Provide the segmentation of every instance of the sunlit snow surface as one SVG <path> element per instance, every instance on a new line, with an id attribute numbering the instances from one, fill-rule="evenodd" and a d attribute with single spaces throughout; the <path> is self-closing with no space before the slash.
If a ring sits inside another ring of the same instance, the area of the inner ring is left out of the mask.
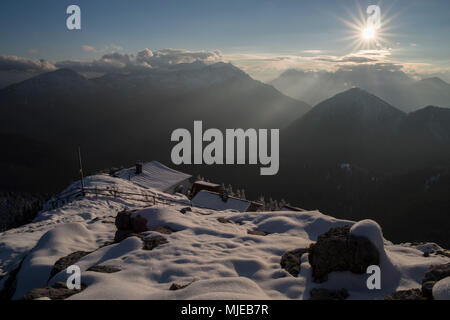
<path id="1" fill-rule="evenodd" d="M 328 281 L 318 284 L 312 282 L 307 254 L 303 255 L 300 274 L 295 278 L 279 267 L 282 253 L 292 249 L 308 247 L 321 234 L 336 226 L 353 225 L 351 221 L 339 220 L 316 211 L 296 212 L 292 211 L 239 213 L 231 211 L 217 211 L 193 207 L 183 215 L 179 210 L 190 203 L 185 197 L 163 194 L 155 190 L 144 189 L 126 180 L 105 175 L 99 175 L 86 178 L 86 186 L 93 188 L 117 188 L 126 192 L 152 194 L 179 202 L 155 205 L 141 214 L 150 218 L 149 227 L 168 226 L 177 231 L 164 237 L 169 241 L 151 251 L 143 250 L 142 239 L 131 237 L 119 243 L 101 247 L 106 243 L 112 242 L 116 229 L 114 222 L 117 212 L 126 209 L 142 208 L 147 205 L 138 200 L 143 197 L 126 200 L 109 197 L 88 196 L 76 199 L 55 209 L 41 212 L 33 223 L 0 234 L 0 268 L 5 272 L 14 269 L 25 256 L 18 278 L 17 288 L 14 298 L 19 298 L 31 289 L 46 286 L 53 265 L 58 259 L 75 251 L 95 251 L 76 262 L 82 272 L 82 280 L 88 287 L 79 294 L 73 295 L 69 299 L 308 299 L 310 290 L 315 287 L 334 288 L 346 288 L 350 295 L 349 299 L 366 299 L 381 298 L 397 290 L 419 287 L 424 274 L 430 265 L 448 263 L 450 259 L 432 254 L 429 258 L 423 256 L 423 247 L 417 248 L 409 244 L 395 245 L 383 239 L 383 246 L 375 245 L 386 253 L 381 263 L 382 281 L 382 290 L 369 290 L 366 286 L 367 275 L 358 275 L 347 272 L 335 272 L 329 275 Z M 99 264 L 121 268 L 120 272 L 109 274 L 86 271 L 89 267 Z M 172 282 L 190 285 L 183 289 L 175 291 L 168 290 Z M 67 280 L 67 274 L 60 272 L 48 284 Z M 246 231 L 255 229 L 271 233 L 266 236 L 249 235 Z M 373 227 L 362 224 L 355 232 L 367 229 L 374 233 Z M 219 223 L 219 217 L 227 218 L 235 223 Z M 77 183 L 67 189 L 77 188 Z M 157 232 L 147 232 L 149 237 Z"/>

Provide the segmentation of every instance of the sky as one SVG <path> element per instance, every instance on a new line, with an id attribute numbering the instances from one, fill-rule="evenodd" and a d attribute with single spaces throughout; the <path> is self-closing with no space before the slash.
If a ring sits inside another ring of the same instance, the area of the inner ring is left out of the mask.
<path id="1" fill-rule="evenodd" d="M 135 68 L 138 52 L 154 57 L 144 61 L 147 68 L 168 61 L 172 63 L 178 61 L 187 62 L 191 59 L 221 60 L 231 62 L 259 80 L 269 81 L 288 68 L 311 70 L 334 70 L 343 65 L 355 63 L 385 63 L 401 66 L 402 70 L 415 77 L 438 76 L 450 82 L 450 0 L 406 0 L 388 1 L 262 0 L 228 1 L 208 0 L 135 0 L 123 1 L 113 0 L 55 1 L 1 0 L 0 5 L 0 76 L 6 72 L 38 72 L 75 64 L 81 71 L 102 72 L 108 69 L 104 65 L 113 63 L 116 68 L 121 65 L 129 66 L 132 60 Z M 377 40 L 364 41 L 361 35 L 367 19 L 366 8 L 370 5 L 379 5 L 381 13 L 381 28 L 377 32 Z M 68 30 L 66 26 L 66 7 L 76 3 L 81 9 L 81 30 Z M 160 59 L 169 53 L 172 59 Z M 357 29 L 350 26 L 357 24 Z"/>

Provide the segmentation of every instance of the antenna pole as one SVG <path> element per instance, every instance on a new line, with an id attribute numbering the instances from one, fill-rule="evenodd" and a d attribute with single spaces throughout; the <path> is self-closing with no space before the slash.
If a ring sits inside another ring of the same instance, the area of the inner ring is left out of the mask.
<path id="1" fill-rule="evenodd" d="M 81 180 L 81 190 L 83 197 L 85 194 L 85 190 L 84 179 L 82 163 L 81 154 L 81 148 L 82 147 L 78 146 L 78 152 L 79 168 Z"/>

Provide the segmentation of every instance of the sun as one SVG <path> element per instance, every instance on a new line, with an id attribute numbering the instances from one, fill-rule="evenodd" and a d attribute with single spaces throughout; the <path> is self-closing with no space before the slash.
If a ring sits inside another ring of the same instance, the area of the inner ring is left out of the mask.
<path id="1" fill-rule="evenodd" d="M 336 16 L 347 28 L 342 32 L 346 35 L 336 40 L 341 41 L 348 42 L 347 46 L 351 51 L 364 50 L 369 50 L 390 47 L 393 45 L 392 39 L 397 35 L 390 33 L 395 26 L 391 25 L 398 15 L 390 13 L 392 7 L 383 6 L 381 9 L 381 16 L 380 23 L 377 25 L 369 22 L 366 10 L 361 7 L 358 2 L 355 11 L 355 7 L 351 8 L 345 8 L 348 14 L 347 20 L 342 17 Z"/>
<path id="2" fill-rule="evenodd" d="M 372 26 L 368 26 L 364 28 L 363 28 L 361 33 L 362 39 L 368 41 L 375 40 L 376 36 L 376 29 Z"/>

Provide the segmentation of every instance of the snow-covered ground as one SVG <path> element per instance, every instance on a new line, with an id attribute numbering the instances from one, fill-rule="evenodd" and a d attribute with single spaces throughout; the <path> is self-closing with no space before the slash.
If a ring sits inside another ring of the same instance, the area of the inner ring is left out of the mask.
<path id="1" fill-rule="evenodd" d="M 58 259 L 76 251 L 94 251 L 75 263 L 82 269 L 81 280 L 88 288 L 68 299 L 307 299 L 312 288 L 348 289 L 350 299 L 364 299 L 383 298 L 394 291 L 420 287 L 422 278 L 429 266 L 450 262 L 448 258 L 436 255 L 425 257 L 423 253 L 431 248 L 438 248 L 435 244 L 416 246 L 409 244 L 395 245 L 381 238 L 381 230 L 377 231 L 369 224 L 363 223 L 353 227 L 351 233 L 369 232 L 369 238 L 380 251 L 382 286 L 381 290 L 369 290 L 366 285 L 367 274 L 359 275 L 348 272 L 333 272 L 325 282 L 319 284 L 312 281 L 311 270 L 307 254 L 303 255 L 299 277 L 293 277 L 280 267 L 280 258 L 288 250 L 307 247 L 332 227 L 355 224 L 351 221 L 341 220 L 313 211 L 248 212 L 220 211 L 193 207 L 191 211 L 179 212 L 190 203 L 184 196 L 164 194 L 155 190 L 142 188 L 129 181 L 104 175 L 96 175 L 86 179 L 86 187 L 119 189 L 126 192 L 155 195 L 178 202 L 158 204 L 139 213 L 155 226 L 166 226 L 176 231 L 171 234 L 163 234 L 168 242 L 150 250 L 143 250 L 143 241 L 137 237 L 130 237 L 119 243 L 112 244 L 116 228 L 114 224 L 116 214 L 123 209 L 139 209 L 147 206 L 138 195 L 125 200 L 109 196 L 87 196 L 73 199 L 57 208 L 42 211 L 32 223 L 0 234 L 0 272 L 12 271 L 24 259 L 17 277 L 17 288 L 13 298 L 18 299 L 30 290 L 66 280 L 68 275 L 62 271 L 48 282 L 52 267 Z M 85 270 L 98 264 L 120 268 L 119 272 L 107 274 Z M 173 282 L 190 285 L 181 290 L 168 290 Z M 248 230 L 258 230 L 268 232 L 267 236 L 248 234 Z M 437 288 L 438 292 L 448 291 L 448 281 Z M 151 237 L 159 234 L 154 231 L 147 231 L 146 236 Z M 217 218 L 226 218 L 233 223 L 219 222 Z M 0 290 L 6 280 L 5 276 L 0 282 Z M 80 186 L 74 183 L 68 191 Z"/>

